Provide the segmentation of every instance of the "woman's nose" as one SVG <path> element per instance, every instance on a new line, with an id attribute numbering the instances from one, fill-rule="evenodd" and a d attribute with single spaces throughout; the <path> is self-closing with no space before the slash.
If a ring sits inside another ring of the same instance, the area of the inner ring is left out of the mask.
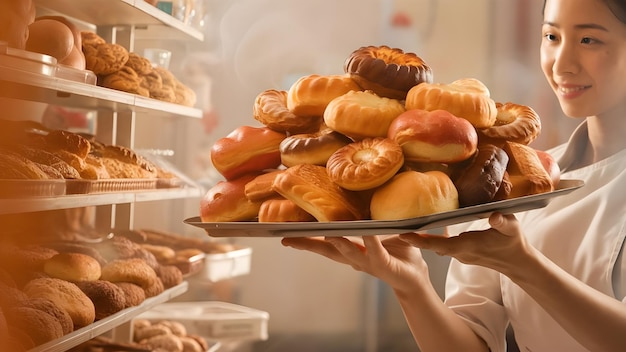
<path id="1" fill-rule="evenodd" d="M 553 71 L 558 74 L 570 74 L 577 73 L 579 69 L 578 59 L 576 49 L 575 51 L 575 46 L 571 44 L 563 43 L 555 52 L 554 62 L 553 67 Z"/>

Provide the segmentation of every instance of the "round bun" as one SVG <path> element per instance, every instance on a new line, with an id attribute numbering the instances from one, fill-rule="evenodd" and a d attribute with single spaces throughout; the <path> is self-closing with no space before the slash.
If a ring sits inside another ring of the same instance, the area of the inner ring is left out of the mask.
<path id="1" fill-rule="evenodd" d="M 200 203 L 200 215 L 203 222 L 221 222 L 242 221 L 251 220 L 257 217 L 261 202 L 259 201 L 252 201 L 245 196 L 245 186 L 257 176 L 256 174 L 248 174 L 234 180 L 228 181 L 220 181 L 206 192 Z"/>
<path id="2" fill-rule="evenodd" d="M 382 185 L 394 176 L 402 166 L 404 162 L 404 158 L 402 148 L 391 139 L 378 137 L 379 138 L 367 138 L 360 141 L 352 143 L 340 149 L 331 156 L 327 164 L 327 171 L 331 180 L 340 186 L 348 190 L 357 191 L 372 189 Z"/>
<path id="3" fill-rule="evenodd" d="M 311 164 L 301 164 L 289 168 L 275 178 L 273 188 L 283 197 L 290 200 L 316 218 L 319 222 L 328 221 L 361 220 L 365 218 L 366 211 L 362 207 L 361 200 L 357 195 L 342 188 L 330 180 L 325 167 Z"/>
<path id="4" fill-rule="evenodd" d="M 497 113 L 494 125 L 488 128 L 477 130 L 481 139 L 511 141 L 527 145 L 536 139 L 540 133 L 541 129 L 541 122 L 539 116 L 533 109 L 528 106 L 508 102 L 506 103 L 496 103 Z"/>
<path id="5" fill-rule="evenodd" d="M 300 164 L 310 164 L 314 165 L 325 166 L 330 156 L 340 148 L 352 142 L 351 139 L 340 133 L 326 127 L 315 133 L 293 135 L 286 138 L 282 141 L 279 147 L 282 164 L 288 167 L 294 166 Z"/>
<path id="6" fill-rule="evenodd" d="M 389 126 L 395 118 L 405 111 L 404 105 L 398 100 L 379 96 L 371 91 L 354 91 L 345 94 L 335 99 L 329 103 L 324 113 L 324 123 L 330 128 L 356 140 L 358 140 L 369 137 L 386 137 Z"/>
<path id="7" fill-rule="evenodd" d="M 344 63 L 344 71 L 358 83 L 362 90 L 371 90 L 381 96 L 395 99 L 404 100 L 409 90 L 416 85 L 426 82 L 432 82 L 432 69 L 419 57 L 413 53 L 406 53 L 401 49 L 384 46 L 364 46 L 351 53 Z"/>
<path id="8" fill-rule="evenodd" d="M 48 299 L 44 298 L 35 298 L 33 299 L 29 299 L 23 302 L 20 306 L 27 307 L 37 309 L 44 312 L 49 314 L 55 318 L 60 323 L 64 335 L 71 333 L 74 329 L 74 327 L 72 319 L 68 312 L 61 307 L 57 306 L 54 302 Z"/>
<path id="9" fill-rule="evenodd" d="M 124 292 L 125 296 L 125 308 L 137 306 L 143 302 L 146 298 L 145 291 L 138 285 L 133 283 L 127 282 L 115 282 L 114 284 L 120 288 Z"/>
<path id="10" fill-rule="evenodd" d="M 472 156 L 476 151 L 478 140 L 478 136 L 474 127 L 467 120 L 460 118 L 445 110 L 439 110 L 429 111 L 413 109 L 405 112 L 396 118 L 391 124 L 388 131 L 388 138 L 394 141 L 403 148 L 405 160 L 421 162 L 453 163 L 465 160 Z"/>
<path id="11" fill-rule="evenodd" d="M 95 308 L 92 301 L 88 298 L 76 284 L 61 279 L 51 278 L 37 278 L 29 282 L 24 286 L 23 290 L 30 298 L 43 298 L 51 300 L 56 305 L 68 312 L 72 319 L 74 325 L 74 329 L 78 329 L 94 322 L 95 318 Z"/>
<path id="12" fill-rule="evenodd" d="M 509 158 L 504 150 L 492 144 L 480 144 L 477 152 L 469 164 L 469 165 L 463 168 L 458 177 L 452 177 L 458 192 L 459 202 L 459 206 L 462 207 L 487 203 L 493 200 L 502 183 L 508 162 Z"/>
<path id="13" fill-rule="evenodd" d="M 407 110 L 412 109 L 418 109 L 430 111 L 437 110 L 446 110 L 458 117 L 461 117 L 469 121 L 472 125 L 478 129 L 488 128 L 494 125 L 496 119 L 497 111 L 496 104 L 490 97 L 489 91 L 485 85 L 477 79 L 468 78 L 457 80 L 449 84 L 437 83 L 424 83 L 411 88 L 406 97 L 405 105 Z"/>
<path id="14" fill-rule="evenodd" d="M 310 214 L 305 211 L 290 200 L 286 199 L 268 199 L 262 203 L 259 211 L 258 222 L 308 222 L 315 221 L 315 218 Z"/>
<path id="15" fill-rule="evenodd" d="M 71 52 L 74 47 L 74 36 L 70 28 L 60 21 L 48 18 L 38 19 L 31 23 L 28 28 L 29 34 L 26 44 L 26 50 L 55 57 L 59 61 L 64 60 Z"/>
<path id="16" fill-rule="evenodd" d="M 387 183 L 375 190 L 370 203 L 371 220 L 397 220 L 425 216 L 437 213 L 458 209 L 458 193 L 452 181 L 445 173 L 438 171 L 430 171 L 422 173 L 415 171 L 405 171 L 398 174 Z"/>
<path id="17" fill-rule="evenodd" d="M 291 134 L 311 132 L 318 129 L 322 119 L 320 115 L 312 116 L 298 116 L 288 109 L 287 104 L 288 91 L 269 89 L 260 93 L 256 98 L 253 107 L 253 116 L 255 119 L 271 129 L 280 132 L 287 132 Z"/>
<path id="18" fill-rule="evenodd" d="M 326 106 L 334 99 L 350 91 L 360 90 L 360 87 L 347 75 L 321 75 L 311 74 L 313 75 L 303 76 L 293 83 L 288 92 L 287 99 L 287 108 L 297 116 L 315 116 L 319 117 L 323 116 Z"/>
<path id="19" fill-rule="evenodd" d="M 60 253 L 47 260 L 44 264 L 44 272 L 52 277 L 74 282 L 85 281 L 93 281 L 99 279 L 101 274 L 101 265 L 96 259 L 86 254 L 69 252 L 65 253 Z"/>
<path id="20" fill-rule="evenodd" d="M 40 345 L 45 343 L 63 337 L 63 330 L 60 324 L 55 317 L 43 311 L 34 308 L 26 307 L 11 307 L 7 309 L 7 320 L 9 325 L 13 328 L 19 329 L 27 333 L 35 345 Z"/>
<path id="21" fill-rule="evenodd" d="M 232 180 L 242 176 L 248 173 L 259 172 L 266 169 L 272 169 L 276 168 L 281 164 L 279 146 L 286 136 L 284 133 L 277 132 L 265 127 L 239 126 L 226 136 L 217 140 L 213 145 L 210 152 L 212 162 L 217 171 L 221 174 L 228 180 Z"/>
<path id="22" fill-rule="evenodd" d="M 117 259 L 110 262 L 102 267 L 102 271 L 101 280 L 109 281 L 114 283 L 119 282 L 129 282 L 137 284 L 145 290 L 155 285 L 158 278 L 154 269 L 142 259 L 136 258 L 130 258 L 128 259 Z"/>
<path id="23" fill-rule="evenodd" d="M 100 320 L 116 313 L 126 308 L 126 296 L 123 290 L 112 282 L 103 280 L 97 280 L 95 281 L 87 281 L 77 283 L 77 286 L 90 298 L 94 305 L 95 309 L 95 320 Z"/>

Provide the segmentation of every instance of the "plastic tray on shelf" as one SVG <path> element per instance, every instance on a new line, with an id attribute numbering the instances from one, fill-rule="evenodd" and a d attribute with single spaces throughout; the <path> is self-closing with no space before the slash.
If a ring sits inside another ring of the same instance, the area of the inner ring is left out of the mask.
<path id="1" fill-rule="evenodd" d="M 167 320 L 178 321 L 184 325 L 188 333 L 201 336 L 210 341 L 236 341 L 264 340 L 268 339 L 268 329 L 269 313 L 259 310 L 227 302 L 213 301 L 206 301 L 202 302 L 170 302 L 161 304 L 146 312 L 136 317 L 136 319 L 144 319 L 152 321 Z"/>
<path id="2" fill-rule="evenodd" d="M 250 273 L 252 248 L 248 247 L 244 247 L 223 253 L 206 254 L 204 258 L 204 264 L 195 278 L 202 278 L 214 282 L 248 274 Z"/>
<path id="3" fill-rule="evenodd" d="M 79 69 L 69 66 L 61 64 L 57 64 L 55 68 L 55 77 L 62 79 L 68 80 L 91 85 L 96 85 L 97 81 L 97 77 L 92 71 Z"/>
<path id="4" fill-rule="evenodd" d="M 48 76 L 54 76 L 56 71 L 57 61 L 54 57 L 9 47 L 6 42 L 0 41 L 0 66 Z"/>
<path id="5" fill-rule="evenodd" d="M 157 179 L 112 179 L 90 180 L 84 180 L 66 180 L 66 194 L 89 194 L 100 193 L 119 192 L 156 189 Z"/>

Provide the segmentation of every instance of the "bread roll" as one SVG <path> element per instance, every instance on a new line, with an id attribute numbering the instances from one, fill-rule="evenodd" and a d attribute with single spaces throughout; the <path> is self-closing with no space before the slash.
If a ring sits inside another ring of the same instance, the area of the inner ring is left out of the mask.
<path id="1" fill-rule="evenodd" d="M 339 132 L 355 140 L 359 140 L 370 137 L 386 137 L 389 127 L 393 120 L 405 111 L 404 105 L 399 100 L 381 97 L 370 91 L 351 91 L 331 101 L 324 112 L 324 121 L 326 125 L 335 131 Z"/>
<path id="2" fill-rule="evenodd" d="M 101 274 L 101 264 L 94 258 L 86 254 L 69 252 L 67 253 L 60 253 L 47 260 L 44 264 L 44 272 L 52 277 L 74 282 L 87 281 L 93 281 L 99 279 Z"/>
<path id="3" fill-rule="evenodd" d="M 458 193 L 452 181 L 445 173 L 438 171 L 430 171 L 422 173 L 415 171 L 405 171 L 400 173 L 387 183 L 374 191 L 370 205 L 371 216 L 372 220 L 397 220 L 425 216 L 437 213 L 459 209 Z"/>
<path id="4" fill-rule="evenodd" d="M 418 109 L 430 111 L 437 110 L 446 110 L 458 117 L 466 119 L 475 127 L 479 129 L 488 128 L 494 125 L 497 114 L 497 110 L 495 101 L 491 99 L 489 91 L 485 85 L 480 81 L 472 78 L 457 80 L 449 84 L 439 83 L 426 83 L 417 85 L 409 90 L 406 99 L 405 105 L 407 110 L 414 109 Z"/>
<path id="5" fill-rule="evenodd" d="M 535 150 L 531 147 L 515 142 L 506 142 L 503 147 L 509 157 L 509 161 L 507 170 L 512 187 L 511 191 L 508 197 L 513 198 L 553 191 L 554 187 L 550 176 L 542 164 Z"/>
<path id="6" fill-rule="evenodd" d="M 310 117 L 322 117 L 328 104 L 334 99 L 350 91 L 360 90 L 361 88 L 347 75 L 323 75 L 311 74 L 313 75 L 303 76 L 293 83 L 288 92 L 287 99 L 287 108 L 297 116 Z"/>
<path id="7" fill-rule="evenodd" d="M 279 147 L 282 165 L 289 167 L 301 164 L 309 164 L 325 166 L 330 156 L 339 149 L 344 146 L 349 144 L 353 141 L 348 137 L 327 127 L 323 127 L 318 131 L 314 133 L 300 134 L 291 135 L 285 138 L 281 143 Z"/>
<path id="8" fill-rule="evenodd" d="M 260 222 L 308 222 L 315 221 L 314 217 L 295 204 L 293 201 L 286 199 L 267 199 L 262 203 L 259 211 L 258 220 Z"/>
<path id="9" fill-rule="evenodd" d="M 276 176 L 285 170 L 280 169 L 274 170 L 259 175 L 255 177 L 244 186 L 244 193 L 246 197 L 249 200 L 253 202 L 261 201 L 278 195 L 272 188 L 272 184 Z"/>
<path id="10" fill-rule="evenodd" d="M 243 221 L 255 219 L 257 217 L 261 202 L 260 200 L 252 201 L 245 196 L 245 185 L 252 181 L 257 175 L 251 174 L 230 181 L 221 181 L 207 191 L 200 202 L 200 215 L 203 222 L 211 222 Z"/>
<path id="11" fill-rule="evenodd" d="M 266 127 L 239 126 L 225 137 L 218 139 L 213 145 L 210 151 L 212 163 L 216 170 L 228 180 L 232 180 L 242 176 L 248 173 L 258 173 L 263 170 L 276 168 L 281 164 L 279 146 L 286 135 L 282 133 L 274 131 Z"/>
<path id="12" fill-rule="evenodd" d="M 388 137 L 401 146 L 406 160 L 419 162 L 454 163 L 468 159 L 476 152 L 478 141 L 478 136 L 474 127 L 467 120 L 460 118 L 445 110 L 428 111 L 417 109 L 412 109 L 403 113 L 392 122 L 389 128 Z"/>

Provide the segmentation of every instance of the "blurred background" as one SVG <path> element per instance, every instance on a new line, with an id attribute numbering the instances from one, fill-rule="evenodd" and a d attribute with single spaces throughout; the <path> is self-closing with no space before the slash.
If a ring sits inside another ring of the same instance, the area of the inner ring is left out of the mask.
<path id="1" fill-rule="evenodd" d="M 204 43 L 180 41 L 162 37 L 144 38 L 137 42 L 137 50 L 165 43 L 172 51 L 170 69 L 197 92 L 200 107 L 205 111 L 201 129 L 196 120 L 174 131 L 146 133 L 135 143 L 155 147 L 163 133 L 175 134 L 179 141 L 195 152 L 183 156 L 191 176 L 210 185 L 220 179 L 211 166 L 209 150 L 213 143 L 240 125 L 259 125 L 252 117 L 252 105 L 257 94 L 269 88 L 286 90 L 300 76 L 311 74 L 342 74 L 344 61 L 352 51 L 362 46 L 384 44 L 416 53 L 432 67 L 435 82 L 448 83 L 460 78 L 477 78 L 487 85 L 496 101 L 511 101 L 533 107 L 542 118 L 542 134 L 532 145 L 539 149 L 547 149 L 564 141 L 577 123 L 563 115 L 539 67 L 539 52 L 542 0 L 325 0 L 305 1 L 283 0 L 203 0 L 204 11 L 196 18 L 205 35 Z M 282 247 L 278 238 L 237 238 L 232 241 L 253 249 L 251 274 L 209 288 L 191 285 L 189 293 L 180 300 L 205 300 L 211 296 L 269 312 L 269 340 L 236 348 L 253 351 L 400 351 L 417 350 L 394 296 L 385 285 L 367 276 L 314 255 Z M 198 215 L 198 203 L 192 200 L 185 207 L 168 210 L 168 216 L 156 216 L 149 204 L 142 204 L 135 214 L 149 226 L 177 229 L 181 232 L 206 236 L 198 230 L 182 224 L 180 219 Z M 432 280 L 442 294 L 448 259 L 425 253 L 431 269 Z"/>

